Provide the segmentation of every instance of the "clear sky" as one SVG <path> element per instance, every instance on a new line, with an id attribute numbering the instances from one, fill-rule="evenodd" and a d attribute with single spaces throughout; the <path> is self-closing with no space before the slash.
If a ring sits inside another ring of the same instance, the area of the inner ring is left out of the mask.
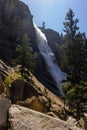
<path id="1" fill-rule="evenodd" d="M 50 28 L 57 31 L 57 32 L 61 32 L 63 28 L 63 23 L 65 19 L 66 14 L 69 8 L 70 8 L 74 11 L 75 15 L 75 17 L 79 19 L 79 23 L 78 26 L 80 27 L 80 31 L 82 32 L 86 32 L 86 37 L 87 35 L 87 0 L 20 0 L 26 3 L 29 7 L 32 14 L 34 18 L 35 19 L 33 19 L 35 23 L 39 26 L 42 26 L 42 22 L 45 21 L 46 25 L 46 28 Z"/>

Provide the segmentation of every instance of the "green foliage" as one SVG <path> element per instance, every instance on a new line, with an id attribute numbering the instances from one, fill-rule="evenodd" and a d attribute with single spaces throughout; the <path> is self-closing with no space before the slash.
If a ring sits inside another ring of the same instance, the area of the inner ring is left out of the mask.
<path id="1" fill-rule="evenodd" d="M 33 73 L 36 66 L 35 59 L 37 55 L 37 54 L 33 52 L 31 45 L 29 41 L 28 35 L 26 34 L 25 34 L 22 41 L 22 45 L 18 45 L 16 49 L 16 51 L 18 55 L 16 59 L 14 60 L 15 64 L 17 64 L 21 65 L 21 71 L 23 76 L 24 76 L 26 68 L 29 72 L 30 71 Z"/>
<path id="2" fill-rule="evenodd" d="M 65 20 L 67 20 L 63 23 L 64 25 L 64 29 L 65 27 L 64 32 L 69 35 L 67 36 L 71 38 L 71 40 L 75 38 L 76 32 L 79 28 L 77 25 L 77 24 L 79 20 L 78 19 L 74 19 L 74 13 L 72 9 L 68 9 L 70 10 L 67 12 Z"/>
<path id="3" fill-rule="evenodd" d="M 5 91 L 6 96 L 9 98 L 10 98 L 10 88 L 12 83 L 17 79 L 23 79 L 22 75 L 21 74 L 19 71 L 16 71 L 13 69 L 9 72 L 8 77 L 7 75 L 4 81 Z"/>
<path id="4" fill-rule="evenodd" d="M 84 106 L 87 102 L 87 93 L 86 95 L 87 89 L 87 82 L 80 81 L 82 82 L 79 84 L 73 84 L 69 82 L 68 82 L 64 85 L 63 86 L 63 91 L 65 95 L 63 99 L 65 100 L 65 105 L 66 103 L 69 107 L 70 112 L 72 112 L 72 113 L 77 115 L 75 116 L 81 117 L 79 116 L 83 115 L 84 110 L 83 112 L 83 106 L 80 104 L 84 104 Z"/>
<path id="5" fill-rule="evenodd" d="M 68 12 L 67 12 L 64 24 L 64 30 L 65 34 L 64 39 L 64 44 L 62 48 L 62 53 L 61 60 L 62 58 L 61 63 L 63 68 L 66 69 L 67 69 L 68 73 L 68 80 L 73 83 L 79 83 L 81 79 L 81 72 L 83 71 L 85 72 L 86 65 L 85 58 L 85 54 L 83 50 L 84 50 L 84 42 L 85 38 L 84 33 L 82 33 L 78 32 L 79 27 L 77 26 L 78 20 L 79 19 L 74 19 L 74 14 L 72 10 L 70 8 Z"/>
<path id="6" fill-rule="evenodd" d="M 9 87 L 7 86 L 12 85 L 10 84 L 16 80 L 16 79 L 21 78 L 22 78 L 22 76 L 20 72 L 18 71 L 14 72 L 16 71 L 12 70 L 5 79 L 4 81 L 5 87 Z"/>
<path id="7" fill-rule="evenodd" d="M 87 106 L 87 82 L 81 81 L 80 80 L 80 85 L 82 86 L 81 97 L 82 95 L 82 100 Z"/>

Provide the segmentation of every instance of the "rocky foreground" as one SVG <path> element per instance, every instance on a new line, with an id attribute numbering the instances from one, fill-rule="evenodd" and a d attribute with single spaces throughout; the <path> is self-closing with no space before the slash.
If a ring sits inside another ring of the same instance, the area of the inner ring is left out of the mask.
<path id="1" fill-rule="evenodd" d="M 11 129 L 14 130 L 82 130 L 78 128 L 77 127 L 67 123 L 63 121 L 53 117 L 43 114 L 42 113 L 31 110 L 17 105 L 12 105 L 10 109 L 9 110 L 9 118 L 11 125 Z"/>
<path id="2" fill-rule="evenodd" d="M 44 130 L 80 130 L 80 127 L 82 130 L 86 130 L 87 126 L 86 122 L 84 122 L 84 120 L 79 121 L 79 122 L 70 115 L 67 113 L 65 114 L 63 110 L 64 106 L 64 104 L 62 100 L 47 89 L 45 87 L 40 81 L 39 82 L 35 76 L 32 76 L 32 81 L 33 79 L 34 84 L 30 85 L 29 82 L 24 79 L 20 78 L 17 77 L 18 68 L 7 66 L 6 65 L 4 62 L 0 61 L 0 130 Z M 9 81 L 5 79 L 10 79 L 10 82 L 9 82 L 10 86 L 5 87 L 5 81 Z M 66 105 L 66 110 L 68 113 L 68 109 Z M 16 105 L 11 105 L 14 104 Z"/>

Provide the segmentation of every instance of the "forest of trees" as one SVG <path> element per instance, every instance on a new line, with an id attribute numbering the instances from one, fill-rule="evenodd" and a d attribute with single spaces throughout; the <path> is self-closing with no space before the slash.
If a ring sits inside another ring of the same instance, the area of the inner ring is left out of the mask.
<path id="1" fill-rule="evenodd" d="M 67 74 L 67 78 L 66 82 L 63 86 L 63 91 L 65 95 L 63 98 L 64 98 L 65 102 L 69 107 L 70 112 L 71 112 L 79 118 L 81 117 L 79 116 L 83 116 L 84 110 L 83 111 L 83 106 L 87 105 L 87 50 L 86 46 L 87 46 L 85 33 L 81 33 L 77 24 L 78 24 L 79 20 L 74 18 L 75 15 L 72 9 L 69 9 L 69 10 L 66 15 L 64 25 L 64 30 L 63 28 L 64 34 L 64 39 L 63 37 L 64 43 L 62 46 L 61 62 L 61 66 L 65 71 L 66 69 Z"/>

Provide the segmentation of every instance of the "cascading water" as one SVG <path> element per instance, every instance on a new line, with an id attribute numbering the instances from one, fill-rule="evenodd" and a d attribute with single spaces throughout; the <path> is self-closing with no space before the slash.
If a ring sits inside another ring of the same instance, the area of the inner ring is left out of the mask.
<path id="1" fill-rule="evenodd" d="M 55 60 L 55 56 L 53 52 L 52 51 L 52 50 L 48 44 L 47 38 L 46 37 L 44 33 L 42 32 L 41 31 L 34 23 L 35 32 L 36 32 L 37 43 L 39 50 L 45 61 L 50 73 L 51 74 L 53 78 L 56 83 L 57 87 L 58 88 L 61 95 L 63 95 L 61 85 L 61 81 L 64 79 L 66 79 L 66 73 L 62 72 L 59 67 L 56 63 Z"/>

